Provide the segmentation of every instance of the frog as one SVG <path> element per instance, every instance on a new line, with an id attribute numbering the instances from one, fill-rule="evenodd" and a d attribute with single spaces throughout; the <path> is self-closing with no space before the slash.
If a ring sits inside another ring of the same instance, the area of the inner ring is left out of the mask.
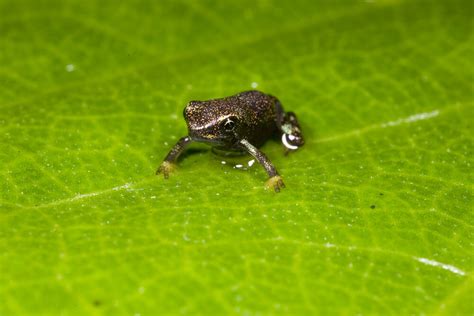
<path id="1" fill-rule="evenodd" d="M 166 180 L 175 168 L 178 157 L 184 152 L 188 145 L 194 142 L 206 143 L 218 152 L 243 154 L 247 153 L 254 157 L 267 173 L 266 187 L 278 192 L 285 186 L 282 178 L 271 161 L 259 148 L 268 140 L 276 136 L 281 140 L 285 150 L 285 154 L 295 151 L 304 145 L 304 140 L 299 122 L 294 112 L 285 112 L 281 103 L 276 97 L 256 90 L 249 90 L 226 97 L 201 101 L 190 101 L 183 110 L 183 114 L 188 130 L 188 134 L 180 138 L 166 156 L 155 174 L 162 174 Z"/>

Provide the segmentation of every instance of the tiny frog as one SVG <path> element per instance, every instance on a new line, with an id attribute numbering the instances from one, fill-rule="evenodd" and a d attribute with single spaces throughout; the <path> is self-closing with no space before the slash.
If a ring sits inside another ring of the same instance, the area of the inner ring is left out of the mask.
<path id="1" fill-rule="evenodd" d="M 287 153 L 297 149 L 305 143 L 295 114 L 291 112 L 284 112 L 282 105 L 276 97 L 254 90 L 244 92 L 228 97 L 203 101 L 190 101 L 184 110 L 183 114 L 188 127 L 188 135 L 181 138 L 168 154 L 156 172 L 156 174 L 162 173 L 166 179 L 174 167 L 178 157 L 191 142 L 201 142 L 209 144 L 214 148 L 223 151 L 249 153 L 259 162 L 268 174 L 267 187 L 272 188 L 277 192 L 285 186 L 281 177 L 267 156 L 257 148 L 262 145 L 270 138 L 275 135 L 279 135 Z"/>

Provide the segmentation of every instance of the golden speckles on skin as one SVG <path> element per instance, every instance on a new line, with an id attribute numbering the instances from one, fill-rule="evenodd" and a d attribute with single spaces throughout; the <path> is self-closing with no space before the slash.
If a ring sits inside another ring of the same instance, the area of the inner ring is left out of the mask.
<path id="1" fill-rule="evenodd" d="M 165 161 L 163 161 L 161 165 L 159 167 L 156 172 L 156 174 L 163 174 L 164 178 L 167 179 L 169 178 L 169 174 L 173 172 L 176 168 L 176 164 L 171 162 Z"/>
<path id="2" fill-rule="evenodd" d="M 281 176 L 277 175 L 268 179 L 265 184 L 266 188 L 266 189 L 271 190 L 278 192 L 280 191 L 280 189 L 285 187 L 285 185 Z"/>

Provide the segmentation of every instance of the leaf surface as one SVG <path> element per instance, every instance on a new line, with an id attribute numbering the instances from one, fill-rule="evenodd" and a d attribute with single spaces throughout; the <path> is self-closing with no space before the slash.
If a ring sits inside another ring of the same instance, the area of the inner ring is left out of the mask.
<path id="1" fill-rule="evenodd" d="M 473 41 L 471 1 L 239 1 L 232 3 L 212 1 L 144 1 L 134 5 L 112 1 L 4 1 L 0 1 L 0 190 L 0 315 L 44 314 L 91 315 L 235 314 L 250 315 L 287 314 L 472 314 L 473 229 L 472 194 Z M 153 173 L 175 141 L 187 132 L 181 111 L 188 101 L 227 96 L 253 87 L 279 97 L 285 108 L 298 114 L 307 144 L 297 152 L 285 157 L 280 143 L 271 140 L 262 148 L 283 175 L 287 187 L 279 195 L 262 189 L 266 176 L 258 164 L 248 167 L 249 157 L 237 158 L 246 168 L 235 168 L 235 162 L 214 155 L 204 146 L 195 146 L 179 161 L 179 168 L 167 182 Z"/>

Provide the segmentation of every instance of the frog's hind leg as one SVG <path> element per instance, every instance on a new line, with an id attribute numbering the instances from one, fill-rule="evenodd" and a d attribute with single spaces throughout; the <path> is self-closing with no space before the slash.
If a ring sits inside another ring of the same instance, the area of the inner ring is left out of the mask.
<path id="1" fill-rule="evenodd" d="M 264 153 L 248 142 L 248 141 L 244 139 L 240 141 L 240 145 L 251 155 L 260 163 L 267 173 L 269 177 L 266 183 L 267 187 L 273 189 L 278 193 L 282 187 L 283 189 L 285 186 L 281 177 L 274 166 Z"/>
<path id="2" fill-rule="evenodd" d="M 275 105 L 276 115 L 276 123 L 277 127 L 281 134 L 281 140 L 286 149 L 286 154 L 291 151 L 297 150 L 300 147 L 304 145 L 304 141 L 299 123 L 296 116 L 294 112 L 284 112 L 283 108 L 280 102 L 277 100 Z"/>

